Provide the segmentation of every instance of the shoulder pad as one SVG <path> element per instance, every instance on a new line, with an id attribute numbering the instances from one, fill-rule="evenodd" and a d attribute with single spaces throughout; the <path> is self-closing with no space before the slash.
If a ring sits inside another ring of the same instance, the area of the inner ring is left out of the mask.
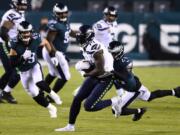
<path id="1" fill-rule="evenodd" d="M 56 30 L 55 25 L 56 23 L 57 25 L 57 21 L 55 20 L 51 20 L 47 23 L 49 24 L 47 25 L 49 29 L 55 31 Z"/>
<path id="2" fill-rule="evenodd" d="M 105 30 L 109 28 L 109 26 L 103 21 L 105 20 L 101 20 L 97 22 L 94 27 L 95 28 L 99 30 Z"/>
<path id="3" fill-rule="evenodd" d="M 13 10 L 8 10 L 4 15 L 2 19 L 3 20 L 13 21 L 21 18 L 20 15 L 19 15 Z"/>

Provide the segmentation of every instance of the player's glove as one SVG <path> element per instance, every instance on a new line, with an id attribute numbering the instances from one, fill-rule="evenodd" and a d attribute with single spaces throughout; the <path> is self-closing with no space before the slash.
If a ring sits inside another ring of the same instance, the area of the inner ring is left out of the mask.
<path id="1" fill-rule="evenodd" d="M 31 51 L 29 50 L 25 50 L 25 51 L 22 56 L 24 60 L 26 60 L 31 57 Z"/>
<path id="2" fill-rule="evenodd" d="M 58 59 L 55 57 L 51 57 L 51 62 L 52 60 L 53 65 L 57 66 L 58 64 Z"/>

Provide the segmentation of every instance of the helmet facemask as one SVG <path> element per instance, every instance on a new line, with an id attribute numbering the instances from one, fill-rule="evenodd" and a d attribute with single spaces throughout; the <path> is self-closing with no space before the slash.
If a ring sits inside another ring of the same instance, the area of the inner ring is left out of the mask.
<path id="1" fill-rule="evenodd" d="M 90 28 L 92 27 L 88 25 L 84 25 L 79 28 L 80 32 L 81 33 L 78 33 L 76 38 L 77 42 L 81 44 L 81 46 L 84 46 L 86 42 L 87 42 L 91 41 L 94 36 L 94 32 L 92 28 Z"/>
<path id="2" fill-rule="evenodd" d="M 113 22 L 117 20 L 118 15 L 117 14 L 117 10 L 113 7 L 109 7 L 105 8 L 103 12 L 104 14 L 104 19 L 109 22 Z"/>
<path id="3" fill-rule="evenodd" d="M 68 18 L 68 7 L 65 5 L 61 3 L 56 4 L 53 8 L 53 12 L 55 16 L 59 21 L 66 22 Z"/>
<path id="4" fill-rule="evenodd" d="M 9 5 L 16 10 L 18 12 L 22 14 L 24 14 L 27 9 L 28 6 L 26 5 L 28 5 L 27 0 L 12 0 L 12 3 Z"/>
<path id="5" fill-rule="evenodd" d="M 24 21 L 20 23 L 18 27 L 18 33 L 19 31 L 18 35 L 19 39 L 25 44 L 27 45 L 27 43 L 28 45 L 31 40 L 32 36 L 32 25 L 25 21 Z"/>

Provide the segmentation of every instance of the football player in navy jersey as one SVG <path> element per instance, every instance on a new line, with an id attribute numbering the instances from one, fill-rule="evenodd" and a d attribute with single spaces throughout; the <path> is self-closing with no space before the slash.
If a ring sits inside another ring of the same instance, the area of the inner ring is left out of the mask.
<path id="1" fill-rule="evenodd" d="M 114 69 L 113 74 L 114 72 L 115 78 L 114 83 L 117 90 L 118 95 L 121 97 L 121 104 L 122 110 L 119 114 L 113 109 L 116 116 L 125 115 L 135 114 L 133 118 L 134 122 L 135 121 L 139 120 L 146 111 L 145 107 L 138 110 L 134 109 L 129 109 L 127 108 L 129 104 L 130 104 L 136 99 L 140 99 L 146 101 L 151 101 L 157 98 L 159 98 L 167 96 L 173 96 L 180 97 L 180 88 L 178 87 L 174 89 L 170 90 L 156 90 L 151 92 L 143 85 L 139 79 L 132 71 L 133 66 L 132 62 L 129 58 L 124 55 L 124 46 L 118 41 L 112 41 L 109 45 L 108 49 L 114 57 L 114 63 L 113 65 Z"/>
<path id="2" fill-rule="evenodd" d="M 59 97 L 55 92 L 51 90 L 49 86 L 44 80 L 42 71 L 40 63 L 38 62 L 36 52 L 38 48 L 38 46 L 43 45 L 46 47 L 51 57 L 52 62 L 54 63 L 55 59 L 55 53 L 53 49 L 50 45 L 48 41 L 44 39 L 42 41 L 38 33 L 33 32 L 32 29 L 32 25 L 26 21 L 22 21 L 18 26 L 17 31 L 18 29 L 18 34 L 17 38 L 13 39 L 11 45 L 10 56 L 10 60 L 12 67 L 17 67 L 20 72 L 20 76 L 22 84 L 24 88 L 32 97 L 36 102 L 42 106 L 47 108 L 49 110 L 50 116 L 50 117 L 54 118 L 57 117 L 56 111 L 57 113 L 57 111 L 56 107 L 49 103 L 45 97 L 44 96 L 43 91 L 46 91 L 50 96 L 57 104 L 61 104 Z"/>
<path id="3" fill-rule="evenodd" d="M 75 131 L 75 124 L 76 120 L 81 108 L 81 104 L 85 99 L 84 106 L 85 110 L 91 112 L 98 111 L 112 105 L 116 110 L 117 112 L 119 108 L 120 108 L 118 104 L 119 104 L 119 97 L 114 97 L 111 99 L 101 100 L 111 87 L 113 83 L 112 75 L 109 71 L 113 70 L 113 57 L 103 45 L 95 39 L 94 38 L 94 33 L 90 25 L 84 25 L 79 28 L 80 33 L 77 36 L 77 40 L 81 45 L 83 53 L 84 59 L 88 61 L 93 65 L 95 65 L 93 69 L 90 71 L 85 73 L 84 76 L 85 78 L 79 90 L 75 96 L 71 105 L 69 116 L 69 124 L 63 128 L 59 128 L 54 130 L 57 131 Z"/>
<path id="4" fill-rule="evenodd" d="M 0 96 L 0 101 L 6 100 L 7 102 L 15 104 L 17 103 L 16 99 L 12 96 L 11 92 L 12 90 L 20 80 L 19 73 L 18 75 L 16 69 L 13 69 L 10 64 L 8 55 L 9 53 L 10 47 L 10 43 L 9 45 L 10 40 L 17 36 L 17 27 L 19 23 L 25 20 L 25 11 L 27 10 L 27 6 L 28 6 L 27 0 L 11 0 L 10 7 L 11 5 L 11 9 L 6 12 L 5 13 L 2 17 L 0 25 L 0 56 L 5 72 L 1 77 L 0 82 L 0 89 L 3 90 Z"/>

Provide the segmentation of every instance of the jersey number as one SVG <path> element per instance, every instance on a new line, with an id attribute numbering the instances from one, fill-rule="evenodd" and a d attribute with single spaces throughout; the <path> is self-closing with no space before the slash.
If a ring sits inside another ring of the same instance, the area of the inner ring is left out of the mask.
<path id="1" fill-rule="evenodd" d="M 68 43 L 69 41 L 69 31 L 66 31 L 64 37 L 64 43 Z"/>
<path id="2" fill-rule="evenodd" d="M 30 64 L 35 62 L 35 53 L 31 53 L 31 57 L 27 59 L 27 63 L 31 63 Z"/>

